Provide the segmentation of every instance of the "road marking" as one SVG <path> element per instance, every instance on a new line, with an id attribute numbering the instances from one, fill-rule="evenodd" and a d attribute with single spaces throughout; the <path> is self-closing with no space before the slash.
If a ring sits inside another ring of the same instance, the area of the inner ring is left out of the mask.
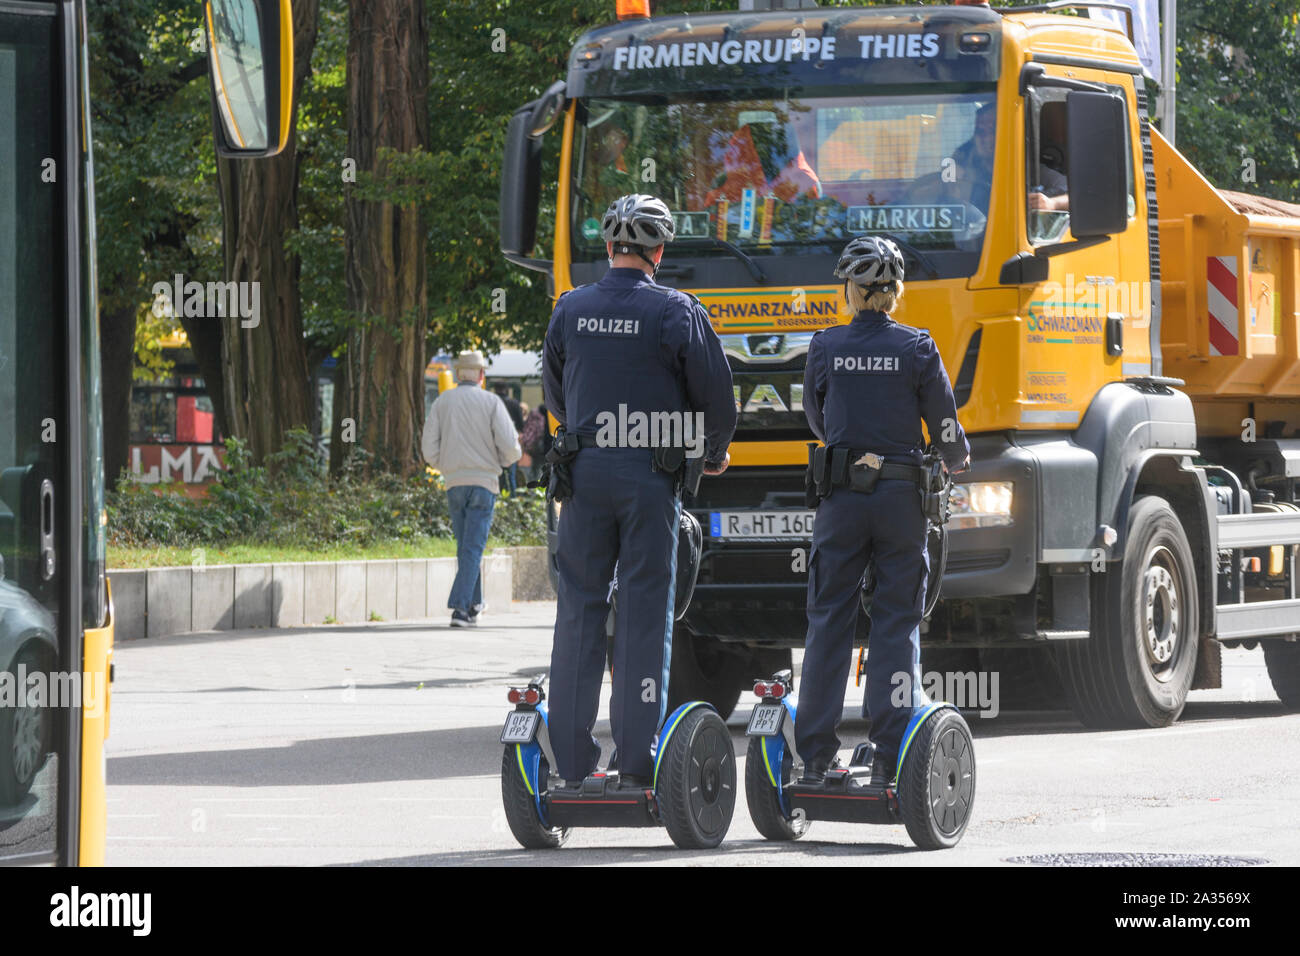
<path id="1" fill-rule="evenodd" d="M 222 815 L 227 818 L 262 819 L 333 819 L 343 817 L 341 813 L 329 814 L 274 814 L 228 813 Z"/>
<path id="2" fill-rule="evenodd" d="M 108 814 L 106 818 L 110 820 L 119 819 L 148 819 L 157 818 L 161 814 Z"/>

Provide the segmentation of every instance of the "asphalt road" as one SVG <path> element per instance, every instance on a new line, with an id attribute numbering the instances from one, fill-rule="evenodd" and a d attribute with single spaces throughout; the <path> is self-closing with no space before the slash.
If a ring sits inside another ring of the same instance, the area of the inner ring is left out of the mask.
<path id="1" fill-rule="evenodd" d="M 1285 715 L 1273 694 L 1259 649 L 1224 653 L 1224 690 L 1194 692 L 1181 720 L 1168 730 L 1088 732 L 1067 712 L 1003 713 L 991 720 L 968 715 L 976 740 L 978 787 L 972 824 L 958 848 L 930 854 L 914 850 L 903 828 L 818 823 L 796 844 L 769 844 L 753 829 L 741 793 L 728 839 L 714 852 L 679 852 L 662 830 L 580 830 L 557 852 L 527 853 L 516 846 L 500 809 L 500 733 L 507 683 L 547 669 L 554 605 L 516 604 L 511 613 L 488 616 L 477 630 L 450 630 L 444 622 L 243 631 L 119 644 L 108 753 L 108 864 L 372 864 L 417 865 L 520 864 L 943 865 L 998 864 L 1023 856 L 1080 853 L 1198 854 L 1300 865 L 1300 811 L 1293 797 L 1300 783 L 1300 715 Z M 743 778 L 744 728 L 753 698 L 747 693 L 730 722 Z M 842 732 L 846 748 L 866 730 L 851 718 Z M 846 716 L 858 711 L 858 690 L 846 689 Z M 609 745 L 604 706 L 597 733 Z"/>

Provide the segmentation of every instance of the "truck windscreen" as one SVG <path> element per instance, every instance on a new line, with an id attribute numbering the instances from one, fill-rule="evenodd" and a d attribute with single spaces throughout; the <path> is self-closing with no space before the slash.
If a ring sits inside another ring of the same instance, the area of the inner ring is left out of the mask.
<path id="1" fill-rule="evenodd" d="M 594 263 L 607 257 L 599 222 L 610 201 L 627 192 L 652 193 L 668 203 L 676 219 L 678 241 L 671 255 L 727 255 L 713 240 L 723 240 L 754 256 L 837 251 L 853 235 L 892 235 L 924 254 L 922 279 L 971 274 L 977 262 L 985 233 L 995 137 L 994 88 L 976 92 L 901 92 L 865 96 L 833 90 L 823 95 L 791 95 L 783 91 L 732 98 L 592 98 L 579 104 L 572 178 L 573 261 Z"/>

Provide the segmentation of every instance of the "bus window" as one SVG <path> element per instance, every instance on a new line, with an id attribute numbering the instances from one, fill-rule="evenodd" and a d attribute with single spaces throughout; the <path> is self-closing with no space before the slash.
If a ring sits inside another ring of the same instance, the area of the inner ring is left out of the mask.
<path id="1" fill-rule="evenodd" d="M 58 430 L 63 420 L 65 332 L 64 170 L 51 166 L 61 154 L 57 119 L 65 114 L 57 74 L 59 63 L 57 22 L 52 5 L 21 14 L 0 10 L 0 559 L 4 564 L 0 582 L 0 859 L 42 859 L 56 850 L 60 737 L 54 672 L 65 671 L 60 650 L 58 610 L 60 567 L 54 545 L 67 539 L 55 534 L 54 521 L 65 472 Z"/>

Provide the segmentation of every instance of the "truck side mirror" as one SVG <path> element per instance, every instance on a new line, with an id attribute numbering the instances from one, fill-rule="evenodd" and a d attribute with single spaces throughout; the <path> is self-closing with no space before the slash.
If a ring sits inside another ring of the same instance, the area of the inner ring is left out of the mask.
<path id="1" fill-rule="evenodd" d="M 1128 227 L 1128 165 L 1133 161 L 1127 152 L 1125 101 L 1120 96 L 1107 92 L 1091 92 L 1075 90 L 1067 94 L 1068 177 L 1070 204 L 1070 228 L 1074 238 L 1081 239 L 1108 236 L 1122 232 Z"/>
<path id="2" fill-rule="evenodd" d="M 515 112 L 509 121 L 502 168 L 499 207 L 500 249 L 508 256 L 528 257 L 535 244 L 540 190 L 541 140 L 530 136 L 535 103 L 528 103 Z"/>
<path id="3" fill-rule="evenodd" d="M 214 137 L 218 155 L 230 158 L 259 158 L 277 155 L 288 142 L 293 105 L 294 39 L 290 0 L 205 0 L 204 13 L 211 89 L 214 106 Z"/>

